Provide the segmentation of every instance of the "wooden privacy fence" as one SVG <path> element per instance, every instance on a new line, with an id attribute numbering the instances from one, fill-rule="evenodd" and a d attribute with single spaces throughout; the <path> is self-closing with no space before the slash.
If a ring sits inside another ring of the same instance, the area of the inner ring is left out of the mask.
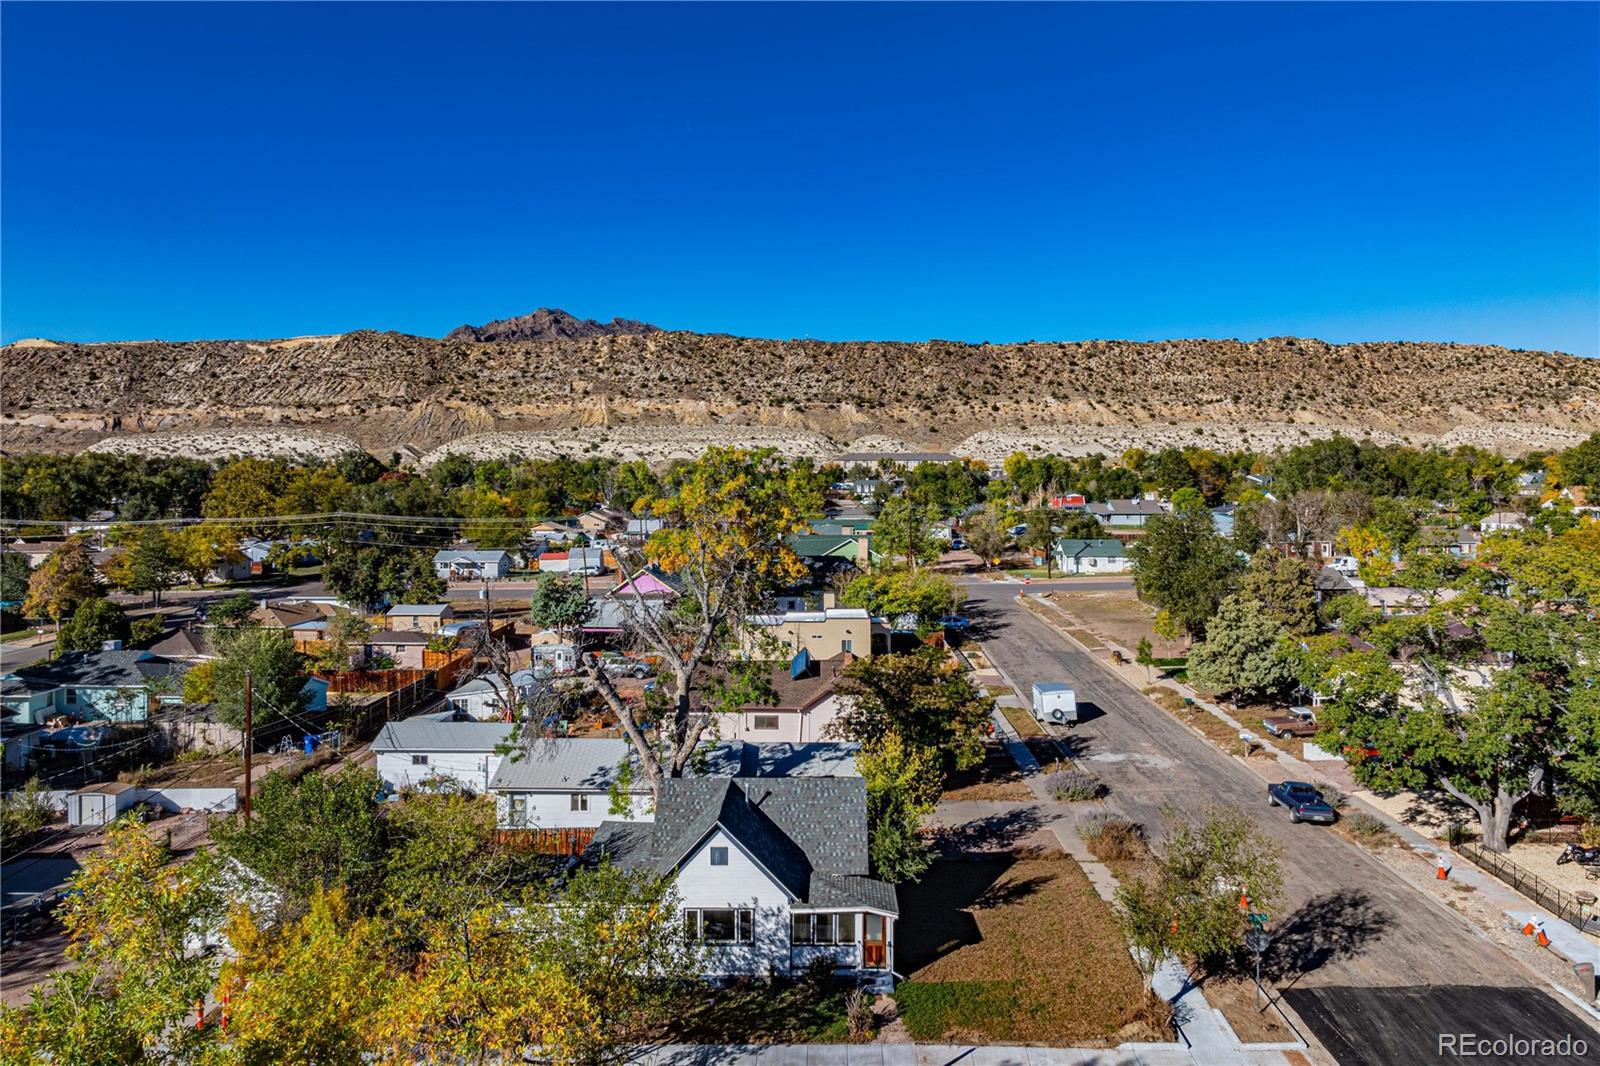
<path id="1" fill-rule="evenodd" d="M 473 662 L 472 653 L 459 649 L 453 652 L 437 652 L 424 650 L 422 654 L 423 668 L 434 675 L 434 687 L 441 690 L 453 688 L 461 675 L 469 670 Z"/>
<path id="2" fill-rule="evenodd" d="M 1465 842 L 1455 849 L 1475 864 L 1528 898 L 1540 904 L 1582 932 L 1600 934 L 1600 916 L 1591 913 L 1571 894 L 1530 873 L 1503 856 L 1487 849 L 1477 842 Z"/>
<path id="3" fill-rule="evenodd" d="M 396 669 L 392 670 L 373 670 L 328 672 L 317 671 L 314 676 L 329 683 L 329 694 L 360 692 L 392 692 L 414 684 L 428 682 L 431 677 L 431 671 L 414 669 Z"/>
<path id="4" fill-rule="evenodd" d="M 496 831 L 496 844 L 511 850 L 528 851 L 547 855 L 568 856 L 580 855 L 591 841 L 597 830 L 591 828 L 531 829 L 501 829 Z"/>

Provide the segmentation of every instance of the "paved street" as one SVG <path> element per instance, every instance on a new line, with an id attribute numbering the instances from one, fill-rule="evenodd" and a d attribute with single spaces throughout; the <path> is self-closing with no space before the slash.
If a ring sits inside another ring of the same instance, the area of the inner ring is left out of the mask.
<path id="1" fill-rule="evenodd" d="M 1317 1004 L 1305 1019 L 1328 1048 L 1352 1047 L 1349 1030 L 1363 1010 L 1383 1013 L 1359 1033 L 1363 1056 L 1340 1057 L 1345 1064 L 1438 1061 L 1437 1034 L 1443 1023 L 1481 1034 L 1494 1019 L 1472 1005 L 1487 996 L 1504 1005 L 1498 1015 L 1524 1018 L 1518 1035 L 1535 1035 L 1533 1025 L 1562 1027 L 1600 1047 L 1600 1034 L 1562 1000 L 1533 985 L 1531 975 L 1465 922 L 1420 893 L 1358 847 L 1323 829 L 1289 823 L 1280 810 L 1267 809 L 1263 781 L 1113 676 L 1106 667 L 1016 604 L 1017 585 L 969 583 L 967 611 L 991 660 L 1025 693 L 1035 681 L 1060 680 L 1073 684 L 1086 717 L 1072 735 L 1077 755 L 1111 788 L 1109 804 L 1159 834 L 1164 806 L 1193 811 L 1206 803 L 1223 803 L 1246 810 L 1286 851 L 1286 907 L 1270 924 L 1275 937 L 1268 969 L 1289 1000 Z M 1428 986 L 1452 986 L 1449 996 L 1428 994 Z"/>

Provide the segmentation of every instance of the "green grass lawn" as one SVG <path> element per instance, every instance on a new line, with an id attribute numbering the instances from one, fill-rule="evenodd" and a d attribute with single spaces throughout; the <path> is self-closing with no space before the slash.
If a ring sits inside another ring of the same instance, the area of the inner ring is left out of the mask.
<path id="1" fill-rule="evenodd" d="M 840 981 L 819 985 L 802 980 L 777 979 L 739 981 L 725 987 L 695 986 L 684 991 L 682 1006 L 674 1012 L 674 1021 L 659 1035 L 664 1042 L 719 1044 L 835 1043 L 847 1042 L 846 1000 L 850 989 Z"/>
<path id="2" fill-rule="evenodd" d="M 31 628 L 25 628 L 4 633 L 0 633 L 0 643 L 8 642 L 22 639 L 35 635 L 36 630 Z"/>

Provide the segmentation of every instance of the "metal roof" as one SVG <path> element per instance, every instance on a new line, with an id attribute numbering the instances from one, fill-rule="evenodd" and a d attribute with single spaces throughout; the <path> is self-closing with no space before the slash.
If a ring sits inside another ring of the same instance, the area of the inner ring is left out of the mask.
<path id="1" fill-rule="evenodd" d="M 489 753 L 510 738 L 513 723 L 469 721 L 442 721 L 430 718 L 412 718 L 386 724 L 371 744 L 373 752 L 454 752 Z"/>
<path id="2" fill-rule="evenodd" d="M 412 616 L 441 616 L 447 611 L 451 610 L 450 604 L 436 603 L 434 604 L 401 604 L 391 607 L 387 613 L 389 615 Z"/>

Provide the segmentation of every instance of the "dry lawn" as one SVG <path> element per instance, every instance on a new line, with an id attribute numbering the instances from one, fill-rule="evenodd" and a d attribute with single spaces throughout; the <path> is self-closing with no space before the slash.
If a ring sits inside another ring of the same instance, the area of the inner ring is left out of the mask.
<path id="1" fill-rule="evenodd" d="M 999 742 L 987 742 L 984 759 L 978 766 L 965 770 L 956 771 L 948 775 L 941 800 L 952 800 L 1028 801 L 1034 797 L 1023 781 L 1013 760 Z"/>
<path id="2" fill-rule="evenodd" d="M 1038 737 L 1044 734 L 1043 728 L 1030 712 L 1022 708 L 1010 707 L 1002 707 L 1001 711 L 1006 719 L 1022 738 Z"/>
<path id="3" fill-rule="evenodd" d="M 1057 857 L 1018 859 L 1004 856 L 978 861 L 941 860 L 917 883 L 900 887 L 903 918 L 897 929 L 897 962 L 909 977 L 896 996 L 913 1039 L 961 1042 L 1078 1045 L 1165 1038 L 1147 1019 L 1146 992 L 1112 916 L 1076 863 Z"/>
<path id="4" fill-rule="evenodd" d="M 1071 591 L 1050 593 L 1048 597 L 1101 639 L 1131 651 L 1136 648 L 1141 639 L 1150 639 L 1155 658 L 1174 658 L 1186 655 L 1189 647 L 1187 640 L 1166 641 L 1157 637 L 1153 628 L 1156 611 L 1148 605 L 1140 602 L 1132 589 L 1109 591 Z"/>

